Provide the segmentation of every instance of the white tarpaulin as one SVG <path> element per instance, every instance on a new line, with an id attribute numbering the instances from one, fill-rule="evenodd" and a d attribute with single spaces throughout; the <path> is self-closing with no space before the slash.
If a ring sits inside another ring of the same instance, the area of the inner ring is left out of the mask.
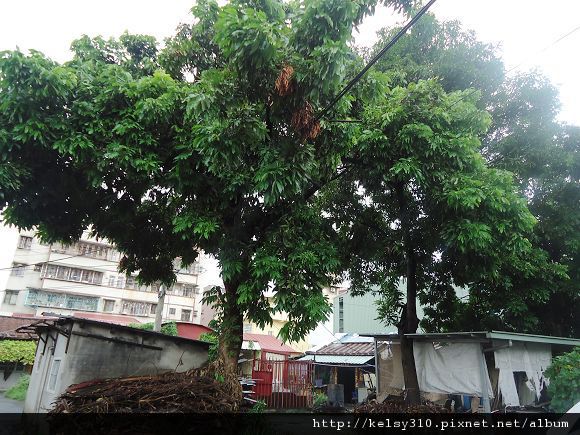
<path id="1" fill-rule="evenodd" d="M 521 404 L 518 394 L 513 372 L 525 372 L 527 379 L 526 384 L 529 390 L 533 392 L 538 400 L 539 399 L 543 386 L 548 384 L 548 379 L 543 377 L 543 373 L 550 364 L 552 357 L 550 344 L 516 342 L 510 347 L 504 348 L 494 351 L 495 367 L 499 369 L 498 387 L 503 399 L 504 405 L 511 406 L 517 406 Z M 494 341 L 493 346 L 499 346 L 505 344 L 505 341 Z"/>
<path id="2" fill-rule="evenodd" d="M 377 349 L 378 359 L 377 366 L 379 371 L 380 379 L 380 393 L 385 392 L 392 394 L 398 394 L 403 390 L 404 386 L 400 349 L 400 345 L 393 343 L 381 343 Z"/>
<path id="3" fill-rule="evenodd" d="M 427 392 L 449 394 L 462 394 L 476 396 L 482 396 L 482 368 L 485 376 L 483 391 L 486 391 L 489 397 L 493 397 L 492 389 L 487 368 L 483 361 L 482 351 L 479 343 L 449 343 L 434 346 L 432 342 L 414 342 L 414 353 L 420 391 Z M 404 389 L 404 384 L 401 360 L 400 345 L 393 342 L 391 349 L 385 348 L 379 349 L 379 369 L 381 377 L 381 393 L 389 387 Z M 389 372 L 387 377 L 383 372 L 386 368 Z"/>
<path id="4" fill-rule="evenodd" d="M 446 343 L 442 345 L 435 345 L 430 342 L 414 342 L 414 354 L 420 390 L 426 392 L 462 394 L 482 397 L 484 393 L 489 397 L 493 397 L 492 389 L 487 368 L 484 362 L 480 343 Z M 484 375 L 483 388 L 482 387 L 482 370 Z"/>

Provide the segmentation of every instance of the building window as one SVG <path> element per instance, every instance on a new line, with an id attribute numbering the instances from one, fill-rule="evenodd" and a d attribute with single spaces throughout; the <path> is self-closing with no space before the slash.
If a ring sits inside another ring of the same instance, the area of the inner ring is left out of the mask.
<path id="1" fill-rule="evenodd" d="M 49 264 L 44 266 L 41 274 L 41 278 L 57 279 L 71 281 L 88 283 L 89 284 L 94 284 L 101 285 L 103 277 L 103 273 L 90 270 L 74 268 L 64 266 L 60 266 Z"/>
<path id="2" fill-rule="evenodd" d="M 54 359 L 52 363 L 47 390 L 53 392 L 54 392 L 56 387 L 59 371 L 61 360 L 59 359 Z"/>
<path id="3" fill-rule="evenodd" d="M 18 293 L 18 291 L 13 291 L 7 290 L 5 294 L 4 300 L 4 304 L 5 303 L 9 305 L 16 305 Z"/>
<path id="4" fill-rule="evenodd" d="M 182 287 L 182 296 L 187 297 L 191 297 L 194 295 L 195 287 L 197 286 L 192 285 L 188 285 L 184 284 Z"/>
<path id="5" fill-rule="evenodd" d="M 128 289 L 132 289 L 139 290 L 139 286 L 135 277 L 131 276 L 127 276 L 125 282 L 125 288 Z"/>
<path id="6" fill-rule="evenodd" d="M 20 236 L 19 239 L 17 247 L 21 249 L 26 249 L 30 250 L 32 244 L 33 238 L 28 236 Z"/>
<path id="7" fill-rule="evenodd" d="M 25 272 L 26 264 L 18 263 L 13 263 L 13 267 L 11 273 L 12 276 L 21 277 L 23 277 Z"/>
<path id="8" fill-rule="evenodd" d="M 181 311 L 181 320 L 184 321 L 190 321 L 191 315 L 191 310 L 187 310 L 183 309 Z"/>
<path id="9" fill-rule="evenodd" d="M 244 323 L 243 326 L 243 332 L 247 333 L 251 333 L 252 331 L 252 325 L 249 323 Z"/>
<path id="10" fill-rule="evenodd" d="M 37 289 L 30 289 L 26 297 L 25 305 L 30 306 L 40 306 L 60 308 L 66 308 L 75 310 L 92 311 L 97 311 L 99 299 L 98 297 L 94 297 L 61 293 L 57 293 L 49 292 Z"/>
<path id="11" fill-rule="evenodd" d="M 169 308 L 169 315 L 171 316 L 175 316 L 176 312 L 176 308 Z"/>
<path id="12" fill-rule="evenodd" d="M 115 301 L 113 300 L 109 300 L 105 299 L 104 302 L 104 306 L 103 311 L 106 312 L 110 312 L 114 311 Z"/>
<path id="13" fill-rule="evenodd" d="M 41 264 L 35 264 L 34 267 L 34 271 L 37 272 L 41 272 L 43 266 L 42 262 Z"/>
<path id="14" fill-rule="evenodd" d="M 145 302 L 124 300 L 122 302 L 122 314 L 128 314 L 142 316 L 147 316 L 150 314 L 154 314 L 156 310 L 157 305 Z"/>
<path id="15" fill-rule="evenodd" d="M 199 263 L 200 262 L 195 262 L 187 266 L 182 265 L 180 260 L 176 260 L 175 264 L 174 262 L 175 269 L 177 269 L 179 274 L 198 275 L 204 271 L 204 270 Z"/>

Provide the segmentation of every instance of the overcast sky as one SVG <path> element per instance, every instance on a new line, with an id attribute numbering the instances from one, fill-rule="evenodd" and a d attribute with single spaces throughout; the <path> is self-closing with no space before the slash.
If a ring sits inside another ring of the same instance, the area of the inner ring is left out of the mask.
<path id="1" fill-rule="evenodd" d="M 526 61 L 516 72 L 534 67 L 540 68 L 560 89 L 563 108 L 560 119 L 570 123 L 580 124 L 580 86 L 578 82 L 580 34 L 580 29 L 545 51 L 541 51 L 569 31 L 580 26 L 580 0 L 438 0 L 431 9 L 440 19 L 458 19 L 468 28 L 475 30 L 483 41 L 501 43 L 505 62 L 509 68 Z M 17 1 L 4 1 L 0 8 L 0 50 L 19 48 L 23 50 L 34 48 L 61 62 L 70 59 L 69 47 L 71 41 L 83 34 L 116 37 L 125 31 L 155 35 L 160 41 L 172 34 L 178 23 L 190 20 L 189 10 L 193 2 L 188 0 L 166 0 L 162 2 L 147 0 L 102 0 L 98 2 L 77 0 L 21 0 Z M 367 46 L 375 40 L 374 34 L 376 30 L 395 21 L 387 8 L 378 8 L 376 14 L 365 22 L 356 41 Z"/>
<path id="2" fill-rule="evenodd" d="M 580 85 L 578 81 L 580 66 L 579 48 L 580 44 L 580 0 L 553 0 L 549 2 L 537 0 L 438 0 L 430 9 L 439 19 L 452 20 L 459 20 L 465 28 L 475 30 L 480 40 L 487 42 L 500 43 L 502 55 L 508 70 L 517 66 L 511 74 L 537 68 L 545 74 L 559 87 L 562 104 L 562 112 L 559 118 L 569 123 L 580 125 Z M 365 25 L 357 39 L 360 44 L 369 45 L 376 41 L 375 32 L 389 22 L 387 9 L 381 7 L 374 16 L 367 19 Z M 554 42 L 574 29 L 573 33 L 554 44 Z"/>
<path id="3" fill-rule="evenodd" d="M 554 41 L 580 25 L 580 1 L 572 0 L 438 0 L 431 9 L 440 19 L 459 19 L 466 27 L 476 31 L 482 41 L 501 43 L 503 56 L 508 68 L 524 63 L 514 73 L 535 67 L 541 69 L 559 87 L 562 104 L 561 120 L 580 125 L 580 86 L 578 81 L 580 61 L 579 53 L 580 29 L 553 46 Z M 166 0 L 162 2 L 146 0 L 102 0 L 98 1 L 64 0 L 29 0 L 4 1 L 0 7 L 0 50 L 20 48 L 22 50 L 35 49 L 62 63 L 70 58 L 69 48 L 71 41 L 83 34 L 92 36 L 117 37 L 125 31 L 155 35 L 160 41 L 171 35 L 179 22 L 190 21 L 189 10 L 193 2 L 185 0 Z M 367 19 L 357 36 L 357 43 L 368 45 L 375 41 L 375 31 L 396 21 L 387 9 L 378 7 L 376 15 Z"/>

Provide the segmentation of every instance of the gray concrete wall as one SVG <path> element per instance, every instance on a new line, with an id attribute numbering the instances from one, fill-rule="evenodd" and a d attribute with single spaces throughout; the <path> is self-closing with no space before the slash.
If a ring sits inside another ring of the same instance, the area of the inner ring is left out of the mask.
<path id="1" fill-rule="evenodd" d="M 25 412 L 45 412 L 53 407 L 53 403 L 70 385 L 91 380 L 118 377 L 157 374 L 169 371 L 183 372 L 192 368 L 200 367 L 207 362 L 208 355 L 207 348 L 202 344 L 192 341 L 174 341 L 161 335 L 152 334 L 144 335 L 121 329 L 115 328 L 110 325 L 74 322 L 67 349 L 67 337 L 59 334 L 55 345 L 51 338 L 44 357 L 37 351 L 38 367 L 33 370 L 28 396 L 25 405 Z M 49 391 L 48 384 L 52 365 L 57 358 L 61 359 L 60 367 L 54 391 Z M 89 335 L 100 335 L 128 342 L 124 343 L 97 338 Z M 49 350 L 54 345 L 54 356 Z M 40 342 L 40 352 L 44 344 Z"/>

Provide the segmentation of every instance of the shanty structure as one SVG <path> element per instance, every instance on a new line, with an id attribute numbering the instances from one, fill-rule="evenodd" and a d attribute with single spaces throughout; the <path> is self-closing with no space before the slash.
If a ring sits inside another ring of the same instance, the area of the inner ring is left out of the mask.
<path id="1" fill-rule="evenodd" d="M 366 398 L 368 388 L 373 386 L 374 374 L 374 360 L 375 356 L 373 339 L 370 337 L 360 336 L 356 334 L 346 334 L 335 341 L 319 348 L 306 352 L 305 356 L 298 360 L 305 361 L 311 361 L 314 366 L 315 385 L 324 390 L 329 385 L 342 385 L 341 389 L 344 393 L 342 403 L 360 402 Z"/>
<path id="2" fill-rule="evenodd" d="M 239 369 L 240 375 L 247 378 L 251 378 L 256 365 L 255 361 L 284 361 L 302 354 L 297 351 L 274 336 L 262 334 L 244 333 L 239 362 Z"/>
<path id="3" fill-rule="evenodd" d="M 50 410 L 55 399 L 71 385 L 94 380 L 109 378 L 158 374 L 170 371 L 182 372 L 202 366 L 207 362 L 209 343 L 134 328 L 121 325 L 73 317 L 62 317 L 57 319 L 47 320 L 40 320 L 30 326 L 18 329 L 22 332 L 35 332 L 39 338 L 34 364 L 24 408 L 24 412 L 46 412 Z"/>
<path id="4" fill-rule="evenodd" d="M 544 373 L 554 355 L 569 351 L 576 346 L 580 346 L 580 340 L 576 339 L 496 331 L 477 332 L 431 333 L 406 334 L 407 338 L 413 338 L 414 355 L 420 392 L 460 395 L 480 398 L 485 412 L 495 409 L 543 403 L 546 399 L 546 386 L 550 384 Z M 368 334 L 374 338 L 374 345 L 377 375 L 377 393 L 379 398 L 390 394 L 397 395 L 404 389 L 403 371 L 401 360 L 400 339 L 397 334 Z"/>
<path id="5" fill-rule="evenodd" d="M 250 393 L 252 400 L 263 400 L 270 409 L 306 408 L 312 406 L 312 367 L 310 363 L 298 361 L 291 359 L 303 354 L 272 335 L 244 333 L 238 365 L 239 373 L 245 380 L 247 387 L 253 391 Z"/>

